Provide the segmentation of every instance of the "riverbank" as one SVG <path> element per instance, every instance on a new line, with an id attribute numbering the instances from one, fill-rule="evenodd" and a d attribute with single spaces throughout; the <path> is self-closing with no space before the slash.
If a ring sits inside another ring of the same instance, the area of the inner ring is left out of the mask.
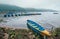
<path id="1" fill-rule="evenodd" d="M 38 39 L 39 39 L 39 36 L 35 34 L 34 33 L 33 31 L 26 29 L 18 29 L 6 27 L 0 27 L 0 38 L 3 39 L 35 39 L 33 38 Z M 51 39 L 53 38 L 56 39 L 58 39 L 56 38 L 60 39 L 60 36 L 56 35 L 55 36 L 51 38 L 51 37 L 48 38 Z"/>

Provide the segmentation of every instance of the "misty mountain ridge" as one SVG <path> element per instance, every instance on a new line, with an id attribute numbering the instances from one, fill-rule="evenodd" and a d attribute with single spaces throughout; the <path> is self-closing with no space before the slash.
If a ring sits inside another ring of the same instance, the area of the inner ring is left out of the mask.
<path id="1" fill-rule="evenodd" d="M 10 11 L 21 12 L 58 12 L 56 10 L 46 9 L 41 9 L 29 8 L 24 8 L 16 6 L 4 4 L 0 4 L 0 11 Z"/>

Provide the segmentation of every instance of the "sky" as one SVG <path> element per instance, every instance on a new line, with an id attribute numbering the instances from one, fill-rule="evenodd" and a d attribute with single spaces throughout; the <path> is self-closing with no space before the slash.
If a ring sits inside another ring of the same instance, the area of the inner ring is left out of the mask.
<path id="1" fill-rule="evenodd" d="M 20 7 L 29 8 L 37 8 L 50 9 L 59 10 L 60 12 L 60 0 L 0 0 L 0 4 L 6 4 L 15 5 Z"/>

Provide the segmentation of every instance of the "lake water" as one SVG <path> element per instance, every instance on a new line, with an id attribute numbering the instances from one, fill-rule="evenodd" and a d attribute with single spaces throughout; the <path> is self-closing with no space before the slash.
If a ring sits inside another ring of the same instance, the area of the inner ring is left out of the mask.
<path id="1" fill-rule="evenodd" d="M 6 26 L 16 28 L 23 28 L 27 29 L 27 24 L 26 26 L 27 20 L 31 20 L 36 22 L 37 23 L 41 25 L 45 28 L 47 29 L 51 29 L 52 25 L 54 27 L 59 27 L 60 25 L 60 13 L 56 14 L 54 14 L 50 12 L 46 13 L 47 12 L 43 13 L 40 13 L 43 15 L 38 15 L 26 16 L 22 16 L 13 18 L 9 18 L 9 21 L 6 23 L 0 23 L 0 26 L 3 26 L 1 25 Z"/>

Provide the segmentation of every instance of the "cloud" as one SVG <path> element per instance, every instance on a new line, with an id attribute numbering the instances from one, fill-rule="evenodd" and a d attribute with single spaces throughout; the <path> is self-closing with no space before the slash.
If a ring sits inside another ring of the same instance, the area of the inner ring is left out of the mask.
<path id="1" fill-rule="evenodd" d="M 60 0 L 0 0 L 0 5 L 1 3 L 5 4 L 9 4 L 19 6 L 24 7 L 28 8 L 26 7 L 38 8 L 42 8 L 51 9 L 60 10 Z"/>

